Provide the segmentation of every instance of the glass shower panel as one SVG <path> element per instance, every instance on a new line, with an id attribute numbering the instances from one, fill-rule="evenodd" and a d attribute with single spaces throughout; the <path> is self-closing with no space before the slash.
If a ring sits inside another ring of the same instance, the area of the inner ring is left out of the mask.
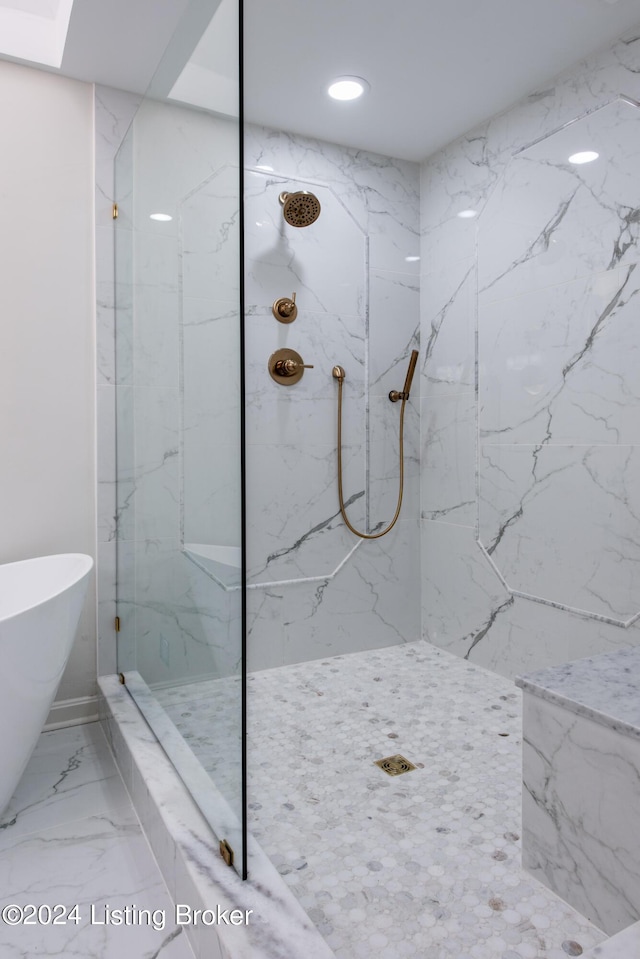
<path id="1" fill-rule="evenodd" d="M 141 104 L 116 159 L 116 265 L 119 663 L 126 685 L 219 838 L 232 847 L 236 869 L 244 872 L 243 699 L 243 650 L 241 400 L 240 128 L 238 118 L 147 97 Z M 228 2 L 224 22 L 230 23 Z"/>

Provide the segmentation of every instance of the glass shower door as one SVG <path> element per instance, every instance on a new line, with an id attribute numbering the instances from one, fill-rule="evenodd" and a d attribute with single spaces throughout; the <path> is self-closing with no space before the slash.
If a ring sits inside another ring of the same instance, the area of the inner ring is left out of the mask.
<path id="1" fill-rule="evenodd" d="M 241 351 L 240 121 L 231 96 L 218 114 L 157 98 L 142 101 L 116 159 L 116 280 L 118 575 L 118 668 L 143 714 L 241 874 L 246 873 L 244 793 L 244 624 L 242 540 L 243 517 Z M 221 4 L 222 20 L 213 19 L 207 31 L 234 30 L 236 40 L 238 7 Z M 173 99 L 189 99 L 180 92 L 189 63 L 170 91 Z"/>

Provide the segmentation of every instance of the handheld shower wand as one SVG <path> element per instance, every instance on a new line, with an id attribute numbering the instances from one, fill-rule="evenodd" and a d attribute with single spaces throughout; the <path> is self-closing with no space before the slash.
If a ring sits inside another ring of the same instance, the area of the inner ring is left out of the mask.
<path id="1" fill-rule="evenodd" d="M 413 350 L 411 354 L 404 385 L 402 392 L 400 392 L 393 390 L 389 392 L 389 398 L 392 402 L 396 402 L 401 399 L 404 400 L 408 400 L 410 395 L 410 390 L 419 354 L 417 350 Z"/>

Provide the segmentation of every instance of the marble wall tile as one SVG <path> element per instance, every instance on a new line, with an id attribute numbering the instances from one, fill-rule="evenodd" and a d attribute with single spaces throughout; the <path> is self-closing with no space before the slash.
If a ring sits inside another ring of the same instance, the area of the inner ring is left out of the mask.
<path id="1" fill-rule="evenodd" d="M 563 663 L 583 657 L 586 650 L 608 651 L 625 647 L 631 642 L 638 643 L 636 628 L 624 629 L 562 609 L 513 595 L 513 602 L 501 610 L 469 655 L 469 660 L 510 678 L 523 672 Z"/>
<path id="2" fill-rule="evenodd" d="M 476 541 L 473 528 L 439 522 L 422 521 L 422 573 L 423 633 L 425 640 L 475 662 L 475 650 L 492 629 L 497 619 L 505 614 L 514 601 Z"/>
<path id="3" fill-rule="evenodd" d="M 369 411 L 369 481 L 368 514 L 369 532 L 375 531 L 391 520 L 395 512 L 398 500 L 400 467 L 399 458 L 399 443 L 401 403 L 392 403 L 386 395 L 375 395 L 370 398 Z M 404 469 L 404 487 L 401 516 L 403 520 L 417 517 L 420 507 L 419 397 L 411 389 L 411 397 L 405 406 L 403 451 Z"/>
<path id="4" fill-rule="evenodd" d="M 182 465 L 183 529 L 185 542 L 236 545 L 240 543 L 240 417 L 239 320 L 237 304 L 182 296 Z"/>
<path id="5" fill-rule="evenodd" d="M 637 130 L 640 109 L 623 100 L 618 100 L 593 112 L 512 157 L 478 221 L 478 286 L 493 300 L 552 285 L 636 262 L 638 231 L 632 214 L 634 191 L 633 177 L 640 151 Z M 594 162 L 575 165 L 569 162 L 568 157 L 589 143 L 596 144 L 601 155 Z"/>
<path id="6" fill-rule="evenodd" d="M 480 465 L 480 533 L 482 541 L 511 588 L 574 608 L 623 621 L 630 619 L 640 608 L 636 571 L 640 555 L 640 503 L 637 475 L 640 463 L 640 452 L 637 447 L 590 446 L 492 447 L 482 445 Z"/>
<path id="7" fill-rule="evenodd" d="M 118 671 L 126 672 L 127 669 L 135 668 L 136 655 L 135 650 L 135 607 L 136 585 L 136 545 L 135 540 L 118 540 L 116 563 L 116 588 L 114 601 L 117 596 L 117 613 L 120 618 L 121 630 L 112 646 L 108 644 L 104 655 L 117 658 Z"/>
<path id="8" fill-rule="evenodd" d="M 135 527 L 137 539 L 142 540 L 174 536 L 179 528 L 180 519 L 179 500 L 180 495 L 179 486 L 180 396 L 178 390 L 158 386 L 133 390 L 133 420 L 135 432 L 135 464 L 133 475 L 135 486 Z M 125 471 L 124 480 L 128 478 Z"/>
<path id="9" fill-rule="evenodd" d="M 116 381 L 115 314 L 114 278 L 115 270 L 114 225 L 111 208 L 115 198 L 114 160 L 141 98 L 124 92 L 97 85 L 94 93 L 95 162 L 96 282 L 96 355 L 97 409 L 98 552 L 97 563 L 98 633 L 98 675 L 116 670 L 115 634 L 113 628 L 115 612 L 115 546 L 112 542 L 115 534 L 116 494 L 115 385 Z M 125 370 L 119 372 L 125 377 Z"/>
<path id="10" fill-rule="evenodd" d="M 419 280 L 417 276 L 403 273 L 392 273 L 372 270 L 370 276 L 369 349 L 369 387 L 372 395 L 387 395 L 391 389 L 402 391 L 411 350 L 419 348 Z M 419 378 L 415 377 L 411 390 L 415 396 L 419 391 Z"/>
<path id="11" fill-rule="evenodd" d="M 137 188 L 136 210 L 142 215 L 163 209 L 166 203 L 169 214 L 178 202 L 220 169 L 237 161 L 238 126 L 236 121 L 219 117 L 212 119 L 210 114 L 175 104 L 146 99 L 136 118 L 136 159 L 140 169 L 146 171 Z"/>
<path id="12" fill-rule="evenodd" d="M 246 321 L 246 343 L 247 403 L 289 400 L 293 405 L 299 399 L 328 398 L 337 404 L 337 385 L 331 374 L 334 364 L 342 365 L 347 376 L 344 384 L 345 404 L 348 395 L 352 398 L 349 405 L 350 410 L 354 395 L 360 402 L 365 394 L 367 345 L 366 324 L 363 316 L 328 313 L 310 313 L 301 310 L 293 324 L 281 324 L 272 316 L 270 302 L 262 314 L 247 316 Z M 314 369 L 305 371 L 302 380 L 291 386 L 284 386 L 274 382 L 269 373 L 267 364 L 271 353 L 280 348 L 295 349 L 302 357 L 305 363 L 314 364 Z M 248 427 L 252 428 L 251 417 L 247 415 Z"/>
<path id="13" fill-rule="evenodd" d="M 360 527 L 366 522 L 366 490 L 372 510 L 395 498 L 397 432 L 379 426 L 378 407 L 389 388 L 401 388 L 418 326 L 418 166 L 280 133 L 247 130 L 249 168 L 247 207 L 248 300 L 246 377 L 250 521 L 249 550 L 254 579 L 266 582 L 332 575 L 357 544 L 338 519 L 336 461 L 337 388 L 330 371 L 336 362 L 346 368 L 344 424 L 345 483 L 351 519 Z M 210 386 L 236 388 L 230 363 L 213 376 L 205 358 L 225 351 L 235 331 L 235 290 L 225 283 L 232 271 L 223 251 L 232 247 L 235 209 L 223 207 L 238 173 L 222 159 L 234 136 L 233 127 L 172 106 L 145 103 L 122 152 L 118 173 L 123 186 L 115 265 L 118 282 L 118 340 L 122 355 L 117 364 L 120 412 L 135 423 L 135 460 L 132 434 L 119 448 L 121 545 L 135 579 L 135 599 L 123 591 L 123 617 L 133 617 L 138 652 L 121 633 L 122 657 L 161 681 L 164 667 L 153 662 L 160 634 L 179 650 L 181 671 L 221 666 L 220 613 L 208 608 L 199 568 L 186 572 L 175 549 L 181 528 L 194 541 L 233 542 L 237 534 L 226 495 L 224 515 L 216 517 L 217 489 L 238 487 L 233 472 L 220 470 L 220 456 L 232 450 L 236 409 L 212 404 Z M 351 649 L 405 633 L 388 625 L 400 619 L 413 637 L 416 628 L 415 579 L 417 539 L 408 531 L 417 518 L 417 426 L 408 410 L 408 483 L 400 537 L 379 545 L 365 572 L 354 569 L 359 600 L 369 602 L 371 627 L 344 636 Z M 266 637 L 253 659 L 265 666 L 285 661 L 293 622 L 306 617 L 303 609 L 288 611 L 288 585 L 249 591 L 253 634 Z M 322 199 L 322 215 L 312 230 L 295 230 L 283 223 L 279 191 L 310 188 Z M 268 376 L 266 359 L 279 345 L 297 349 L 314 368 L 288 393 Z M 294 325 L 278 324 L 270 313 L 273 300 L 296 290 L 300 313 Z M 132 198 L 124 187 L 133 168 L 151 170 Z M 182 343 L 182 407 L 178 391 L 176 337 Z M 167 227 L 147 220 L 158 209 L 175 215 Z M 211 205 L 227 211 L 221 227 L 212 229 Z M 216 436 L 216 456 L 203 454 L 203 436 Z M 173 301 L 179 276 L 182 290 L 182 327 Z M 188 473 L 181 488 L 178 466 L 181 444 Z M 218 274 L 211 276 L 211 252 L 222 251 Z M 187 172 L 183 161 L 185 141 L 195 152 Z M 395 360 L 392 384 L 382 382 Z M 104 315 L 111 307 L 105 287 Z M 150 151 L 163 162 L 149 164 Z M 136 276 L 129 269 L 135 252 Z"/>
<path id="14" fill-rule="evenodd" d="M 116 488 L 115 483 L 116 467 L 115 463 L 116 451 L 116 402 L 115 387 L 111 385 L 98 385 L 96 409 L 97 431 L 100 441 L 97 445 L 97 534 L 99 543 L 109 542 L 115 539 L 116 509 Z"/>
<path id="15" fill-rule="evenodd" d="M 399 222 L 391 209 L 385 214 L 383 210 L 378 214 L 370 213 L 369 252 L 370 269 L 416 275 L 420 274 L 420 238 L 414 220 L 415 209 L 408 208 L 409 223 Z"/>
<path id="16" fill-rule="evenodd" d="M 531 694 L 525 694 L 523 725 L 523 865 L 536 877 L 611 936 L 640 917 L 640 896 L 637 880 L 640 858 L 638 811 L 636 784 L 640 768 L 640 744 L 634 739 Z"/>
<path id="17" fill-rule="evenodd" d="M 279 666 L 284 664 L 284 628 L 283 624 L 284 606 L 284 597 L 290 590 L 282 586 L 249 588 L 247 598 L 247 672 L 252 672 Z"/>
<path id="18" fill-rule="evenodd" d="M 112 160 L 122 142 L 143 97 L 125 91 L 97 84 L 95 88 L 96 149 L 96 157 L 100 159 Z"/>
<path id="19" fill-rule="evenodd" d="M 447 264 L 437 272 L 422 274 L 420 280 L 421 328 L 420 391 L 422 397 L 458 393 L 465 393 L 475 389 L 476 367 L 475 316 L 476 273 L 474 257 Z"/>
<path id="20" fill-rule="evenodd" d="M 132 349 L 134 382 L 137 387 L 153 387 L 160 384 L 166 388 L 178 389 L 180 377 L 179 320 L 179 297 L 176 290 L 154 287 L 137 288 L 136 294 Z"/>
<path id="21" fill-rule="evenodd" d="M 497 443 L 595 443 L 604 444 L 637 443 L 638 398 L 632 384 L 638 345 L 633 313 L 640 278 L 634 264 L 551 287 L 490 303 L 481 295 L 479 305 L 479 381 L 480 427 L 482 438 Z"/>
<path id="22" fill-rule="evenodd" d="M 237 166 L 227 163 L 189 191 L 179 202 L 178 213 L 180 227 L 179 248 L 182 291 L 184 296 L 193 297 L 212 298 L 237 304 L 239 296 L 239 271 L 238 267 L 239 245 L 239 183 Z"/>
<path id="23" fill-rule="evenodd" d="M 98 603 L 97 610 L 98 636 L 104 638 L 105 642 L 99 641 L 97 651 L 97 663 L 98 675 L 105 675 L 117 672 L 116 634 L 114 628 L 116 612 L 116 543 L 114 539 L 109 542 L 98 542 Z"/>
<path id="24" fill-rule="evenodd" d="M 512 589 L 583 612 L 585 618 L 504 593 L 499 612 L 475 649 L 485 664 L 512 675 L 531 659 L 555 661 L 560 647 L 582 656 L 638 636 L 621 628 L 636 608 L 634 534 L 638 505 L 635 501 L 636 392 L 630 366 L 637 351 L 631 315 L 635 301 L 638 252 L 633 177 L 640 143 L 637 108 L 620 100 L 621 95 L 637 97 L 640 40 L 634 31 L 608 48 L 589 57 L 503 113 L 477 127 L 423 163 L 421 174 L 422 245 L 421 338 L 425 348 L 422 394 L 476 391 L 480 440 L 457 414 L 442 429 L 449 462 L 466 475 L 465 488 L 473 490 L 472 465 L 477 453 L 477 494 L 481 538 L 488 551 L 481 563 L 495 562 Z M 441 576 L 434 568 L 435 584 L 423 579 L 424 636 L 467 655 L 466 629 L 457 626 L 452 593 L 450 630 L 436 600 Z M 449 562 L 476 569 L 479 548 L 470 535 L 464 560 L 457 532 L 440 536 Z M 579 167 L 567 158 L 581 148 L 576 141 L 598 143 L 599 160 Z M 541 623 L 550 625 L 570 621 L 570 633 L 553 642 L 544 637 Z M 450 480 L 431 484 L 436 497 L 447 497 Z M 423 448 L 430 415 L 423 402 Z M 471 526 L 475 501 L 460 519 Z M 423 537 L 433 536 L 431 524 L 423 523 Z M 431 494 L 423 488 L 423 517 Z M 430 470 L 423 453 L 422 473 L 428 479 Z M 582 647 L 576 622 L 583 624 Z"/>
<path id="25" fill-rule="evenodd" d="M 345 368 L 343 419 L 344 486 L 350 520 L 362 530 L 368 515 L 394 511 L 397 492 L 397 419 L 385 396 L 391 388 L 402 389 L 410 349 L 417 344 L 418 308 L 418 170 L 414 165 L 276 131 L 250 127 L 246 130 L 248 295 L 247 340 L 247 412 L 249 508 L 249 559 L 253 583 L 274 582 L 272 587 L 249 590 L 250 662 L 266 666 L 326 655 L 330 648 L 358 649 L 401 640 L 402 631 L 388 624 L 412 620 L 406 629 L 415 630 L 415 617 L 402 611 L 416 609 L 408 580 L 400 583 L 384 565 L 368 567 L 365 575 L 354 565 L 360 549 L 348 558 L 357 540 L 345 529 L 338 515 L 336 461 L 337 384 L 330 375 L 334 363 Z M 312 190 L 323 204 L 320 219 L 308 229 L 296 230 L 284 224 L 277 194 L 298 189 Z M 297 350 L 314 368 L 290 391 L 273 386 L 266 369 L 266 357 L 283 345 Z M 417 427 L 410 410 L 407 417 L 407 492 L 402 520 L 416 519 L 418 507 L 416 481 Z M 271 302 L 295 289 L 300 312 L 295 323 L 285 326 L 273 322 Z M 415 537 L 393 540 L 390 535 L 378 546 L 392 565 L 403 562 L 396 549 L 416 550 Z M 353 611 L 354 602 L 362 619 L 358 631 L 340 621 L 340 610 Z M 381 621 L 376 611 L 381 602 L 389 611 L 395 601 L 398 607 Z M 388 600 L 375 598 L 387 585 Z"/>
<path id="26" fill-rule="evenodd" d="M 460 393 L 451 395 L 434 395 L 421 399 L 421 412 L 420 423 L 422 438 L 420 459 L 421 509 L 422 519 L 448 522 L 463 526 L 476 526 L 476 393 Z"/>
<path id="27" fill-rule="evenodd" d="M 367 291 L 366 274 L 368 251 L 367 235 L 330 188 L 306 181 L 294 182 L 270 175 L 253 172 L 247 176 L 245 201 L 246 301 L 249 309 L 269 306 L 278 297 L 296 290 L 299 308 L 315 312 L 363 315 L 367 307 Z M 284 191 L 312 190 L 323 205 L 320 217 L 309 227 L 300 229 L 289 225 L 284 219 L 279 194 Z"/>
<path id="28" fill-rule="evenodd" d="M 232 635 L 237 629 L 236 593 L 226 593 L 184 554 L 180 543 L 175 540 L 148 540 L 138 543 L 135 553 L 135 666 L 149 686 L 159 682 L 176 681 L 193 676 L 225 675 L 235 670 L 240 654 L 239 633 Z"/>
<path id="29" fill-rule="evenodd" d="M 418 530 L 415 521 L 400 521 L 383 541 L 364 542 L 332 580 L 309 583 L 301 582 L 288 587 L 283 613 L 284 664 L 300 662 L 362 650 L 364 641 L 367 649 L 379 648 L 410 641 L 419 634 L 419 614 L 414 604 L 407 603 L 406 596 L 417 595 L 419 580 L 419 570 L 414 560 L 417 549 Z"/>
<path id="30" fill-rule="evenodd" d="M 330 575 L 351 549 L 353 535 L 346 530 L 340 517 L 337 490 L 337 461 L 335 445 L 327 447 L 307 445 L 302 448 L 280 444 L 275 458 L 268 447 L 256 446 L 247 450 L 247 496 L 251 529 L 247 550 L 250 576 L 250 582 L 267 582 Z M 343 477 L 345 501 L 355 522 L 363 523 L 365 499 L 364 449 L 356 447 L 343 449 Z M 259 521 L 252 519 L 259 510 Z"/>
<path id="31" fill-rule="evenodd" d="M 245 132 L 245 154 L 250 168 L 295 179 L 320 181 L 328 184 L 360 224 L 371 233 L 389 232 L 394 224 L 404 224 L 410 232 L 417 233 L 419 226 L 419 208 L 416 204 L 418 171 L 414 163 L 378 155 L 259 126 L 247 125 Z"/>

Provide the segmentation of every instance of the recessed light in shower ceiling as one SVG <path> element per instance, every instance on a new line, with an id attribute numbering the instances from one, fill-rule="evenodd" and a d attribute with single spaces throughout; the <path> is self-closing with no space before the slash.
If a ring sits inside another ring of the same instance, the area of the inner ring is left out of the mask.
<path id="1" fill-rule="evenodd" d="M 156 221 L 165 222 L 171 221 L 174 218 L 170 215 L 165 213 L 150 213 L 150 218 Z"/>
<path id="2" fill-rule="evenodd" d="M 367 81 L 362 78 L 354 76 L 343 76 L 333 80 L 329 86 L 327 91 L 330 97 L 337 100 L 346 101 L 357 99 L 363 95 L 370 87 Z"/>
<path id="3" fill-rule="evenodd" d="M 595 160 L 600 156 L 596 151 L 584 151 L 575 153 L 568 157 L 568 161 L 573 164 L 582 164 L 591 162 Z"/>

